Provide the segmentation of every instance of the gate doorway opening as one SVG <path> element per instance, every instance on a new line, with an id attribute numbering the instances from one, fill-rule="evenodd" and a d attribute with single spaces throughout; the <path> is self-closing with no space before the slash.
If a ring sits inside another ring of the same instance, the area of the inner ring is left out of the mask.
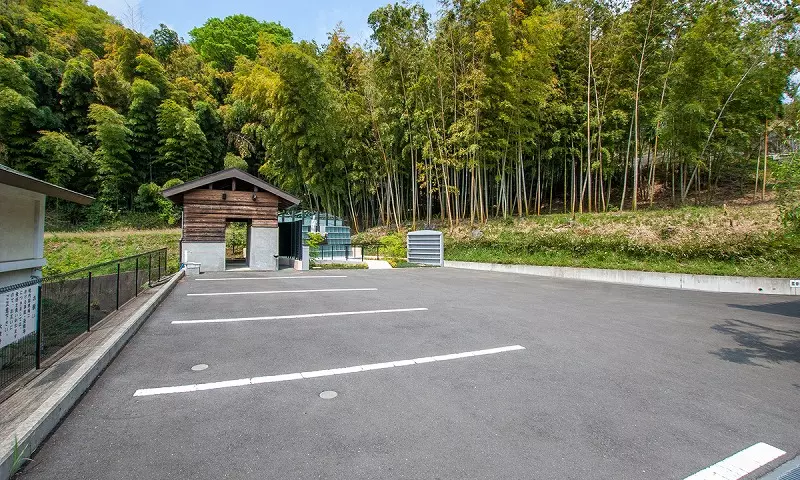
<path id="1" fill-rule="evenodd" d="M 225 238 L 225 270 L 245 270 L 249 269 L 250 237 L 250 222 L 241 220 L 230 220 L 226 223 Z"/>

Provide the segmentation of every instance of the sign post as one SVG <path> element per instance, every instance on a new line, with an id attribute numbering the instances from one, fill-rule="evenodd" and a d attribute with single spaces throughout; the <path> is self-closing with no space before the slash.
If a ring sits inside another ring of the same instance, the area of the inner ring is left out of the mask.
<path id="1" fill-rule="evenodd" d="M 41 368 L 41 351 L 42 347 L 41 342 L 42 338 L 41 327 L 41 323 L 42 285 L 39 283 L 37 291 L 36 325 L 36 340 L 35 367 L 37 370 Z"/>

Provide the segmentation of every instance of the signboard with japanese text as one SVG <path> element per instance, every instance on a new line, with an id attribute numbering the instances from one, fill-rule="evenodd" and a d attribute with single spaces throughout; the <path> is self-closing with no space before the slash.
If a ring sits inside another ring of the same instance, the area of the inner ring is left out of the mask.
<path id="1" fill-rule="evenodd" d="M 8 292 L 0 293 L 0 348 L 18 341 L 35 332 L 36 328 L 38 297 L 38 285 L 32 285 Z"/>

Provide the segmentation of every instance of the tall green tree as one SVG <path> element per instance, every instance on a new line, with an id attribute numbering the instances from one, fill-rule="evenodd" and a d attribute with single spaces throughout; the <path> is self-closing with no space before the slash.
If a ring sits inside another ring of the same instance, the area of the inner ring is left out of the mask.
<path id="1" fill-rule="evenodd" d="M 232 15 L 224 19 L 214 18 L 208 19 L 203 26 L 192 29 L 189 34 L 192 38 L 190 43 L 199 53 L 203 60 L 210 63 L 218 68 L 229 71 L 233 69 L 237 56 L 243 56 L 252 60 L 256 58 L 259 37 L 264 37 L 276 45 L 286 44 L 292 42 L 292 34 L 289 29 L 274 22 L 262 22 L 245 15 Z"/>
<path id="2" fill-rule="evenodd" d="M 92 64 L 96 57 L 91 51 L 84 51 L 80 56 L 74 57 L 67 62 L 59 89 L 61 111 L 67 132 L 80 138 L 88 133 L 88 119 L 89 107 L 96 99 L 94 91 L 94 77 Z"/>
<path id="3" fill-rule="evenodd" d="M 170 178 L 177 178 L 187 181 L 211 172 L 211 160 L 206 138 L 193 113 L 185 107 L 181 106 L 172 100 L 166 100 L 158 108 L 157 123 L 160 139 L 158 151 L 159 159 L 159 169 Z"/>
<path id="4" fill-rule="evenodd" d="M 35 143 L 34 148 L 41 159 L 42 169 L 46 172 L 43 177 L 46 181 L 69 188 L 78 188 L 82 174 L 93 169 L 92 154 L 86 147 L 73 141 L 63 133 L 43 131 Z"/>
<path id="5" fill-rule="evenodd" d="M 149 38 L 153 42 L 156 59 L 157 57 L 160 62 L 166 62 L 170 55 L 181 46 L 182 42 L 180 38 L 176 32 L 163 24 L 160 24 L 158 28 L 154 30 Z"/>
<path id="6" fill-rule="evenodd" d="M 211 104 L 205 101 L 197 101 L 193 103 L 196 121 L 204 135 L 208 151 L 208 156 L 209 168 L 212 170 L 218 170 L 222 168 L 226 150 L 226 145 L 225 132 L 222 118 L 217 109 Z"/>
<path id="7" fill-rule="evenodd" d="M 131 134 L 132 160 L 139 181 L 158 182 L 170 176 L 158 171 L 156 163 L 157 157 L 157 149 L 159 145 L 159 135 L 157 121 L 158 109 L 163 97 L 159 89 L 147 80 L 137 78 L 133 83 L 131 91 L 131 103 L 127 118 Z"/>
<path id="8" fill-rule="evenodd" d="M 97 140 L 98 147 L 94 155 L 97 166 L 98 179 L 100 183 L 100 200 L 107 205 L 112 206 L 118 209 L 124 207 L 130 208 L 138 184 L 130 154 L 131 149 L 130 140 L 132 132 L 126 125 L 125 117 L 115 111 L 111 108 L 100 104 L 92 104 L 89 109 L 89 117 L 92 122 L 90 127 L 93 137 Z"/>

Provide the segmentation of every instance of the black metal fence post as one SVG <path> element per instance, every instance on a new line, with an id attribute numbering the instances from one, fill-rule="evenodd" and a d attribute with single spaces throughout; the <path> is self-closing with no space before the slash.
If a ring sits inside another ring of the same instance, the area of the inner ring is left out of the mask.
<path id="1" fill-rule="evenodd" d="M 92 274 L 91 270 L 88 274 L 88 278 L 87 301 L 87 332 L 90 331 L 91 325 L 91 301 L 92 279 Z"/>
<path id="2" fill-rule="evenodd" d="M 148 287 L 152 287 L 152 254 L 148 254 Z"/>
<path id="3" fill-rule="evenodd" d="M 35 369 L 41 369 L 41 340 L 42 336 L 41 329 L 41 317 L 42 295 L 42 287 L 41 282 L 38 286 L 37 302 L 36 331 L 36 339 L 35 346 L 36 350 L 35 357 Z"/>
<path id="4" fill-rule="evenodd" d="M 120 281 L 120 263 L 117 263 L 116 284 L 116 310 L 119 310 L 119 303 Z"/>
<path id="5" fill-rule="evenodd" d="M 139 258 L 137 255 L 135 262 L 135 280 L 134 284 L 135 290 L 135 297 L 138 297 L 138 291 L 139 287 L 138 283 L 139 263 Z"/>

